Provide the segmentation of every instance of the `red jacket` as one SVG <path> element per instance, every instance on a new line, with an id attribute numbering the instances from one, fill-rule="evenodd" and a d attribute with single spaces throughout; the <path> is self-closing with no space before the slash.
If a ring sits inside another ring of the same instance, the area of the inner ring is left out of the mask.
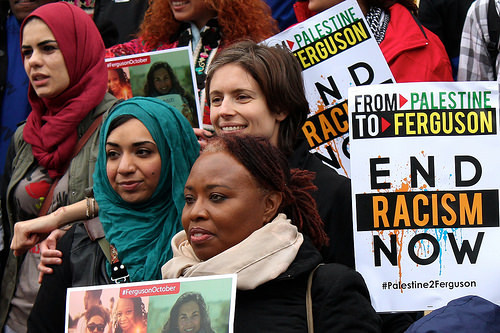
<path id="1" fill-rule="evenodd" d="M 389 8 L 390 15 L 390 19 L 384 39 L 379 46 L 397 83 L 398 82 L 453 81 L 451 65 L 445 49 L 439 38 L 433 33 L 421 25 L 413 16 L 407 8 L 400 4 L 396 3 Z M 297 18 L 299 22 L 303 21 L 311 16 L 313 13 L 307 10 L 307 2 L 298 1 L 294 7 Z"/>
<path id="2" fill-rule="evenodd" d="M 380 48 L 397 82 L 453 81 L 451 65 L 445 49 L 439 38 L 433 33 L 421 25 L 404 6 L 397 3 L 389 7 L 390 19 L 384 40 L 379 45 Z"/>

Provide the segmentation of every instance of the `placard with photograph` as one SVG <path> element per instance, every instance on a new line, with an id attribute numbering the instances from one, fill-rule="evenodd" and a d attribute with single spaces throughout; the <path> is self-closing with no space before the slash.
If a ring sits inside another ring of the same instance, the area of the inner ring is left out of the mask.
<path id="1" fill-rule="evenodd" d="M 66 304 L 66 318 L 65 333 L 82 333 L 98 331 L 105 333 L 111 333 L 132 332 L 136 333 L 159 332 L 171 333 L 176 332 L 233 332 L 236 286 L 236 274 L 164 280 L 73 288 L 68 289 Z"/>
<path id="2" fill-rule="evenodd" d="M 108 71 L 108 92 L 120 99 L 128 99 L 134 96 L 156 97 L 168 103 L 180 111 L 189 121 L 193 128 L 198 128 L 202 122 L 202 115 L 200 109 L 192 56 L 188 47 L 180 47 L 174 49 L 151 52 L 106 59 Z"/>

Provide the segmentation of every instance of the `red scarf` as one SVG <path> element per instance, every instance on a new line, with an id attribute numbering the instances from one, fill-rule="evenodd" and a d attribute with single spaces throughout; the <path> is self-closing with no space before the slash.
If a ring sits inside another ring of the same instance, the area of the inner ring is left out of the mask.
<path id="1" fill-rule="evenodd" d="M 63 55 L 70 79 L 69 87 L 59 95 L 52 98 L 40 98 L 30 84 L 28 95 L 32 110 L 27 119 L 23 134 L 24 140 L 32 146 L 33 155 L 40 165 L 47 169 L 51 178 L 57 178 L 63 174 L 72 156 L 73 150 L 78 140 L 77 128 L 81 121 L 102 101 L 107 90 L 107 70 L 104 60 L 105 48 L 99 32 L 89 15 L 79 8 L 65 2 L 57 2 L 41 6 L 30 14 L 24 21 L 21 27 L 21 44 L 23 29 L 27 21 L 32 17 L 40 18 L 48 25 L 54 36 Z"/>

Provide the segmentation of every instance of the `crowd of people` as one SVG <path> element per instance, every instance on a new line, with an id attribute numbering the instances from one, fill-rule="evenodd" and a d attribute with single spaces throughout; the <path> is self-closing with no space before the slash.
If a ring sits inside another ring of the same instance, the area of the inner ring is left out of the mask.
<path id="1" fill-rule="evenodd" d="M 139 26 L 122 27 L 107 3 L 96 1 L 96 18 L 71 3 L 46 0 L 37 0 L 26 3 L 11 0 L 0 9 L 0 160 L 1 170 L 0 287 L 0 333 L 64 332 L 67 288 L 217 274 L 238 273 L 234 332 L 286 331 L 303 332 L 313 325 L 317 332 L 403 332 L 422 315 L 418 313 L 376 314 L 362 276 L 355 269 L 350 179 L 336 173 L 310 152 L 301 129 L 309 113 L 300 66 L 293 54 L 282 48 L 258 44 L 283 29 L 336 5 L 343 0 L 266 1 L 262 0 L 154 0 L 139 4 L 144 15 Z M 497 80 L 499 69 L 498 39 L 488 29 L 488 0 L 478 0 L 463 7 L 450 48 L 444 34 L 437 36 L 418 21 L 419 8 L 413 0 L 357 0 L 360 7 L 397 83 L 464 80 Z M 143 90 L 146 97 L 132 97 L 130 81 L 123 69 L 107 70 L 104 58 L 175 48 L 189 45 L 193 58 L 204 128 L 193 128 L 195 99 L 183 89 L 169 63 L 152 63 Z M 146 332 L 147 314 L 140 298 L 120 299 L 109 309 L 89 300 L 77 325 L 88 332 Z M 181 294 L 162 326 L 164 332 L 184 332 L 182 315 L 197 323 L 187 329 L 192 332 L 213 332 L 206 303 L 198 292 Z M 156 97 L 171 94 L 180 94 L 187 111 L 176 109 Z M 306 293 L 312 290 L 313 306 L 306 309 Z M 457 34 L 462 38 L 458 58 Z"/>

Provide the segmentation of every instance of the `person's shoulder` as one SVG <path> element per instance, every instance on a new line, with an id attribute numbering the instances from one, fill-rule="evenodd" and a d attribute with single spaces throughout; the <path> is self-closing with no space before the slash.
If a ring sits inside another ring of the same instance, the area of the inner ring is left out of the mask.
<path id="1" fill-rule="evenodd" d="M 18 151 L 20 147 L 24 144 L 28 144 L 24 141 L 23 132 L 24 128 L 26 124 L 26 121 L 24 121 L 20 123 L 16 129 L 12 138 L 12 141 L 15 146 L 16 151 Z"/>
<path id="2" fill-rule="evenodd" d="M 323 332 L 380 332 L 381 328 L 381 320 L 371 305 L 369 292 L 362 276 L 354 270 L 344 265 L 331 263 L 319 266 L 315 273 L 312 286 L 313 306 L 316 302 L 315 319 L 315 327 L 317 322 L 319 330 Z M 338 318 L 334 320 L 331 318 Z"/>
<path id="3" fill-rule="evenodd" d="M 364 279 L 360 273 L 353 269 L 342 264 L 334 263 L 319 265 L 314 275 L 313 291 L 334 295 L 342 294 L 346 292 L 351 293 L 353 292 L 369 300 L 369 292 Z"/>
<path id="4" fill-rule="evenodd" d="M 336 282 L 346 282 L 351 281 L 359 283 L 360 282 L 364 287 L 364 280 L 358 272 L 353 269 L 342 264 L 334 263 L 329 263 L 327 264 L 323 264 L 319 266 L 315 273 L 315 278 L 323 281 Z"/>
<path id="5" fill-rule="evenodd" d="M 108 58 L 118 57 L 127 55 L 131 55 L 148 52 L 164 50 L 175 48 L 179 45 L 177 41 L 171 43 L 167 42 L 162 43 L 156 46 L 151 46 L 148 41 L 140 37 L 138 37 L 127 42 L 120 44 L 115 45 L 110 47 L 106 49 L 105 57 Z"/>
<path id="6" fill-rule="evenodd" d="M 477 0 L 473 2 L 470 7 L 474 9 L 472 10 L 476 10 L 480 8 L 484 9 L 486 11 L 489 4 L 490 0 Z M 495 2 L 498 2 L 494 0 L 492 0 Z"/>
<path id="7" fill-rule="evenodd" d="M 307 143 L 304 138 L 299 138 L 294 151 L 288 160 L 291 168 L 297 168 L 314 172 L 316 173 L 316 178 L 315 183 L 321 182 L 325 182 L 329 184 L 336 184 L 336 186 L 344 188 L 346 187 L 350 187 L 350 179 L 338 173 L 331 167 L 326 165 L 319 157 L 314 154 L 309 152 L 307 147 Z"/>
<path id="8" fill-rule="evenodd" d="M 110 58 L 128 55 L 131 55 L 139 53 L 148 52 L 144 48 L 144 41 L 140 38 L 136 38 L 127 42 L 115 45 L 110 47 L 106 49 L 105 57 Z"/>
<path id="9" fill-rule="evenodd" d="M 304 169 L 314 172 L 316 174 L 314 182 L 318 187 L 322 187 L 327 186 L 332 190 L 337 189 L 335 190 L 349 191 L 350 194 L 351 179 L 340 174 L 335 170 L 331 167 L 326 165 L 321 159 L 313 154 L 309 153 L 308 159 L 304 166 Z"/>
<path id="10" fill-rule="evenodd" d="M 410 11 L 403 5 L 397 2 L 393 4 L 388 8 L 391 15 L 391 20 L 393 17 L 393 15 L 401 15 L 410 16 L 412 15 Z"/>
<path id="11" fill-rule="evenodd" d="M 468 22 L 477 28 L 482 29 L 483 25 L 485 30 L 487 28 L 488 10 L 490 0 L 475 0 L 470 6 L 467 12 L 466 19 Z"/>
<path id="12" fill-rule="evenodd" d="M 115 97 L 111 94 L 107 92 L 104 97 L 103 99 L 96 108 L 97 115 L 98 115 L 105 112 L 110 110 L 114 105 L 118 103 L 118 101 L 116 97 Z"/>

